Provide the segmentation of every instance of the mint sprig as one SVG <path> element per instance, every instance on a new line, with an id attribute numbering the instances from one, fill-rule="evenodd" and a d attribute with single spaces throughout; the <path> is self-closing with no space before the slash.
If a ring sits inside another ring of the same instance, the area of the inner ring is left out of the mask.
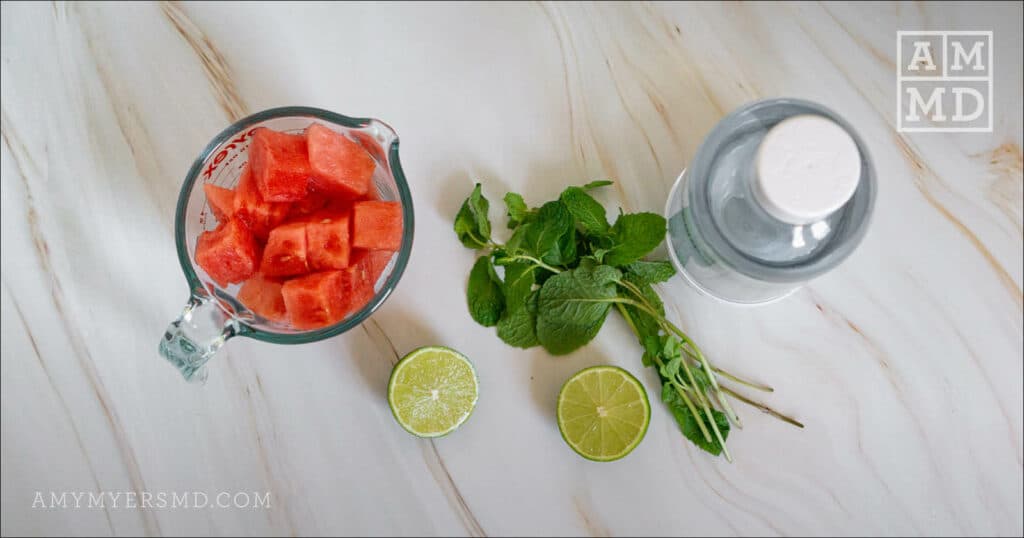
<path id="1" fill-rule="evenodd" d="M 725 386 L 718 378 L 770 393 L 771 387 L 750 382 L 713 366 L 697 345 L 680 329 L 665 317 L 664 306 L 653 286 L 672 277 L 676 270 L 666 261 L 646 261 L 642 259 L 662 242 L 666 228 L 664 217 L 651 213 L 620 214 L 613 225 L 608 223 L 605 209 L 588 191 L 613 183 L 605 180 L 566 188 L 558 198 L 537 208 L 529 208 L 521 194 L 507 193 L 504 197 L 511 236 L 504 245 L 493 241 L 488 213 L 489 203 L 477 183 L 455 218 L 454 229 L 460 241 L 468 248 L 484 251 L 470 273 L 466 296 L 472 318 L 483 326 L 496 326 L 499 338 L 513 347 L 528 348 L 540 345 L 555 356 L 570 353 L 592 341 L 613 308 L 620 313 L 643 346 L 642 363 L 655 369 L 662 383 L 662 397 L 684 436 L 703 450 L 732 460 L 725 443 L 733 425 L 741 427 L 740 419 L 730 406 L 728 396 L 801 428 L 800 423 Z"/>

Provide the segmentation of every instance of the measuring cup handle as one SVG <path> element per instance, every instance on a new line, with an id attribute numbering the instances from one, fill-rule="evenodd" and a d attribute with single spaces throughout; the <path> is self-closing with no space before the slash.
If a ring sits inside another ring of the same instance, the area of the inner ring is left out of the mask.
<path id="1" fill-rule="evenodd" d="M 159 353 L 179 371 L 188 382 L 204 383 L 207 377 L 206 363 L 213 357 L 225 341 L 238 333 L 239 326 L 237 320 L 222 311 L 215 300 L 204 289 L 194 290 L 180 316 L 169 325 L 159 345 Z"/>

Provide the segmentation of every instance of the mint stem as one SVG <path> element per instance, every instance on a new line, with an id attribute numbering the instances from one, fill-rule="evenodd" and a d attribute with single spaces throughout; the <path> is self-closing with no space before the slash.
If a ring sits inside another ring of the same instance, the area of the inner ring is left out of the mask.
<path id="1" fill-rule="evenodd" d="M 670 322 L 649 303 L 638 288 L 628 281 L 620 280 L 619 284 L 628 290 L 642 302 L 637 305 L 649 314 L 667 330 L 674 333 L 686 344 L 692 349 L 708 377 L 716 397 L 726 415 L 742 430 L 742 422 L 727 401 L 718 384 L 717 379 L 709 363 L 697 345 L 680 329 Z"/>
<path id="2" fill-rule="evenodd" d="M 545 263 L 539 259 L 528 255 L 517 254 L 517 255 L 508 256 L 500 258 L 501 261 L 525 260 L 531 262 L 537 266 L 557 274 L 562 272 L 562 269 L 554 267 Z"/>
<path id="3" fill-rule="evenodd" d="M 467 230 L 466 233 L 468 235 L 475 241 L 479 244 L 478 249 L 482 249 L 487 248 L 493 249 L 500 248 L 501 245 L 496 244 L 489 238 L 485 240 L 478 236 L 471 230 Z"/>
<path id="4" fill-rule="evenodd" d="M 744 379 L 721 369 L 717 367 L 712 367 L 715 372 L 732 381 L 748 387 L 754 389 L 766 392 L 774 392 L 774 389 L 770 386 L 761 384 Z"/>
<path id="5" fill-rule="evenodd" d="M 723 387 L 722 391 L 742 402 L 754 407 L 767 414 L 785 422 L 800 428 L 806 427 L 800 422 L 779 412 L 764 404 L 750 399 L 733 391 L 727 387 Z"/>
<path id="6" fill-rule="evenodd" d="M 708 400 L 703 393 L 699 390 L 692 373 L 685 361 L 681 361 L 684 370 L 689 378 L 690 384 L 694 389 L 694 393 L 698 395 L 698 399 L 721 447 L 724 455 L 727 461 L 732 462 L 732 458 L 727 448 L 726 444 L 709 405 Z M 698 418 L 698 424 L 703 422 L 695 413 L 695 417 Z"/>
<path id="7" fill-rule="evenodd" d="M 732 381 L 753 389 L 771 393 L 774 392 L 774 388 L 770 386 L 747 380 L 718 367 L 712 366 L 713 371 Z M 687 346 L 684 348 L 687 354 L 694 360 L 699 362 L 699 358 L 695 352 Z"/>
<path id="8" fill-rule="evenodd" d="M 705 439 L 708 443 L 712 442 L 711 435 L 701 418 L 699 413 L 681 385 L 673 379 L 670 378 L 666 381 L 670 383 L 694 417 Z M 616 302 L 616 308 L 624 318 L 634 333 L 639 338 L 640 334 L 628 312 L 623 305 L 629 303 L 623 302 Z M 660 370 L 665 364 L 656 355 L 652 357 L 655 361 Z M 721 435 L 716 431 L 717 437 L 721 440 Z M 712 418 L 712 425 L 717 428 Z"/>
<path id="9" fill-rule="evenodd" d="M 686 387 L 674 379 L 669 378 L 665 381 L 670 383 L 694 417 L 706 441 L 709 443 L 713 442 L 711 434 L 701 418 L 700 412 L 689 397 L 687 393 Z M 715 435 L 722 444 L 720 431 L 717 431 L 717 426 L 712 419 L 712 428 L 715 429 Z M 659 370 L 665 365 L 658 356 L 652 357 L 657 364 Z M 711 413 L 707 409 L 707 403 L 703 400 L 699 400 L 706 412 Z M 699 397 L 699 391 L 694 390 L 694 395 Z"/>

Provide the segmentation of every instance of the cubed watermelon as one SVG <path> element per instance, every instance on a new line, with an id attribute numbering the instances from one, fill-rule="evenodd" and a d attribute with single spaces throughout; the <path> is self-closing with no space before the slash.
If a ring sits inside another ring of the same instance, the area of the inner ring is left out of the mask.
<path id="1" fill-rule="evenodd" d="M 360 144 L 321 124 L 313 124 L 306 129 L 309 163 L 312 173 L 312 183 L 325 192 L 360 198 L 369 192 L 376 163 Z"/>
<path id="2" fill-rule="evenodd" d="M 311 173 L 305 136 L 277 132 L 264 128 L 255 129 L 249 151 L 249 155 L 258 188 L 264 199 L 271 202 L 288 202 L 299 201 L 306 197 Z"/>
<path id="3" fill-rule="evenodd" d="M 198 237 L 195 256 L 196 261 L 201 268 L 222 287 L 230 283 L 239 283 L 256 273 L 258 261 L 256 241 L 247 227 L 237 218 L 231 218 L 218 226 L 215 230 L 202 232 Z"/>
<path id="4" fill-rule="evenodd" d="M 350 265 L 365 263 L 370 271 L 371 282 L 375 284 L 382 274 L 394 256 L 394 252 L 388 251 L 357 249 L 353 249 L 350 258 Z"/>
<path id="5" fill-rule="evenodd" d="M 289 203 L 268 202 L 264 200 L 259 191 L 250 167 L 247 165 L 242 171 L 239 181 L 236 187 L 233 203 L 234 215 L 241 219 L 251 230 L 254 235 L 259 238 L 266 238 L 270 231 L 284 220 L 289 211 Z"/>
<path id="6" fill-rule="evenodd" d="M 330 198 L 316 190 L 311 189 L 306 197 L 301 200 L 292 203 L 287 220 L 297 220 L 308 216 L 321 210 L 331 202 Z"/>
<path id="7" fill-rule="evenodd" d="M 278 279 L 265 276 L 261 273 L 258 273 L 243 283 L 237 295 L 237 299 L 253 312 L 269 320 L 281 322 L 286 321 L 287 313 L 282 293 L 282 282 Z"/>
<path id="8" fill-rule="evenodd" d="M 323 210 L 337 214 L 343 213 L 350 214 L 354 201 L 350 199 L 342 198 L 330 198 Z"/>
<path id="9" fill-rule="evenodd" d="M 283 299 L 293 327 L 300 330 L 317 329 L 338 322 L 345 316 L 347 303 L 343 296 L 342 271 L 325 271 L 311 274 L 286 281 L 282 288 Z"/>
<path id="10" fill-rule="evenodd" d="M 207 202 L 216 219 L 220 222 L 224 222 L 230 218 L 234 212 L 234 206 L 235 190 L 220 187 L 211 183 L 205 183 L 203 187 Z"/>
<path id="11" fill-rule="evenodd" d="M 309 271 L 307 259 L 306 226 L 304 222 L 294 222 L 281 225 L 271 230 L 264 250 L 260 267 L 261 272 L 269 276 L 288 276 L 302 274 Z"/>
<path id="12" fill-rule="evenodd" d="M 354 204 L 352 214 L 352 245 L 359 248 L 378 250 L 397 251 L 401 245 L 403 229 L 401 205 L 397 202 L 389 201 L 362 201 Z"/>
<path id="13" fill-rule="evenodd" d="M 368 303 L 374 296 L 374 282 L 372 278 L 372 267 L 371 260 L 368 256 L 360 262 L 343 269 L 341 278 L 342 294 L 345 316 L 360 309 Z"/>
<path id="14" fill-rule="evenodd" d="M 306 232 L 309 266 L 312 271 L 323 270 L 341 269 L 349 265 L 350 252 L 349 219 L 349 214 L 335 214 L 322 212 L 309 218 L 306 223 Z"/>

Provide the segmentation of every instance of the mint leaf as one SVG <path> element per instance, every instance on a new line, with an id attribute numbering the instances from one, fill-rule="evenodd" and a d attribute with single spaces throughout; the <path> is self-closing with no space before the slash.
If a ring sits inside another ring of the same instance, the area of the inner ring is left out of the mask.
<path id="1" fill-rule="evenodd" d="M 526 301 L 533 291 L 533 286 L 535 282 L 535 274 L 539 267 L 529 262 L 518 261 L 507 264 L 505 268 L 505 277 L 502 288 L 507 305 L 510 309 L 514 307 L 525 307 Z"/>
<path id="2" fill-rule="evenodd" d="M 702 414 L 699 418 L 694 416 L 670 383 L 663 383 L 662 400 L 670 410 L 684 436 L 700 448 L 716 456 L 721 455 L 722 447 L 715 436 L 710 443 L 704 438 L 697 421 L 702 420 L 710 432 L 712 430 L 706 416 Z M 722 435 L 722 439 L 727 439 L 730 428 L 730 424 L 725 414 L 716 410 L 712 410 L 712 415 Z"/>
<path id="3" fill-rule="evenodd" d="M 618 267 L 624 266 L 638 260 L 659 245 L 664 238 L 666 230 L 666 222 L 662 216 L 651 213 L 621 214 L 611 229 L 611 238 L 612 246 L 604 257 L 605 263 Z"/>
<path id="4" fill-rule="evenodd" d="M 621 276 L 621 271 L 606 265 L 585 264 L 575 269 L 562 272 L 549 278 L 541 288 L 538 301 L 537 336 L 541 344 L 552 354 L 561 355 L 575 350 L 589 342 L 599 331 L 607 315 L 611 305 L 617 299 L 617 287 L 615 283 Z"/>
<path id="5" fill-rule="evenodd" d="M 582 188 L 578 187 L 568 187 L 560 196 L 560 201 L 565 205 L 585 234 L 593 234 L 598 235 L 607 233 L 609 228 L 604 207 Z"/>
<path id="6" fill-rule="evenodd" d="M 505 193 L 504 200 L 506 206 L 509 219 L 507 225 L 509 229 L 514 229 L 524 222 L 526 222 L 532 215 L 531 211 L 525 202 L 522 196 L 513 192 Z"/>
<path id="7" fill-rule="evenodd" d="M 588 190 L 611 185 L 615 182 L 608 180 L 595 180 L 588 183 L 582 186 L 583 189 Z"/>
<path id="8" fill-rule="evenodd" d="M 648 334 L 641 337 L 641 342 L 644 348 L 644 352 L 642 356 L 642 362 L 645 367 L 655 366 L 656 362 L 653 358 L 660 356 L 661 345 L 659 337 L 653 334 Z"/>
<path id="9" fill-rule="evenodd" d="M 581 269 L 580 274 L 589 277 L 593 275 L 603 265 L 591 256 L 586 256 L 581 258 L 577 268 Z M 601 268 L 602 273 L 600 274 L 603 276 L 611 273 Z M 618 273 L 620 279 L 621 277 L 621 272 L 616 270 Z"/>
<path id="10" fill-rule="evenodd" d="M 710 388 L 710 381 L 702 368 L 696 365 L 691 365 L 690 370 L 693 375 L 698 390 L 705 392 Z M 684 379 L 689 380 L 684 373 Z"/>
<path id="11" fill-rule="evenodd" d="M 487 254 L 478 258 L 470 272 L 467 290 L 467 300 L 471 317 L 478 323 L 487 327 L 497 324 L 505 306 L 505 299 L 498 278 Z"/>
<path id="12" fill-rule="evenodd" d="M 658 370 L 663 377 L 669 379 L 674 379 L 679 372 L 682 360 L 681 356 L 677 356 L 664 363 L 663 366 Z"/>
<path id="13" fill-rule="evenodd" d="M 454 225 L 454 230 L 462 244 L 468 248 L 477 249 L 485 248 L 491 240 L 491 226 L 488 216 L 489 202 L 481 193 L 481 184 L 477 183 L 471 194 L 464 202 L 455 218 Z"/>
<path id="14" fill-rule="evenodd" d="M 672 337 L 667 337 L 663 344 L 661 353 L 664 358 L 671 360 L 681 356 L 681 343 L 678 338 Z"/>
<path id="15" fill-rule="evenodd" d="M 523 223 L 516 228 L 509 239 L 505 244 L 504 249 L 495 250 L 495 254 L 499 256 L 513 256 L 519 254 L 526 254 L 533 255 L 534 253 L 526 248 L 526 238 L 532 223 Z M 499 263 L 499 265 L 508 265 L 504 263 Z"/>
<path id="16" fill-rule="evenodd" d="M 660 369 L 663 377 L 670 378 L 678 373 L 678 381 L 688 386 L 695 384 L 698 390 L 705 393 L 710 387 L 710 381 L 705 372 L 699 365 L 686 363 L 690 364 L 689 371 L 693 378 L 693 383 L 690 382 L 690 376 L 685 372 L 683 361 L 689 359 L 684 352 L 683 345 L 679 338 L 672 335 L 665 335 L 659 355 L 665 364 L 665 368 Z"/>
<path id="17" fill-rule="evenodd" d="M 529 303 L 537 301 L 537 292 L 533 288 L 535 280 L 535 274 L 539 268 L 535 264 L 524 262 L 513 262 L 506 265 L 504 282 L 502 288 L 505 298 L 506 308 L 497 325 L 497 335 L 506 343 L 515 347 L 526 348 L 538 345 L 535 328 L 536 324 L 536 308 L 531 309 Z"/>
<path id="18" fill-rule="evenodd" d="M 536 317 L 539 307 L 539 296 L 540 290 L 538 289 L 533 291 L 526 301 L 526 305 L 527 311 Z"/>
<path id="19" fill-rule="evenodd" d="M 537 301 L 539 293 L 536 289 L 528 297 L 522 307 L 507 310 L 497 324 L 497 334 L 506 344 L 520 348 L 529 348 L 539 344 L 536 332 Z"/>
<path id="20" fill-rule="evenodd" d="M 520 246 L 546 263 L 553 265 L 567 265 L 576 260 L 576 248 L 574 220 L 572 215 L 564 204 L 559 201 L 553 201 L 543 204 L 537 214 L 536 219 L 526 225 Z"/>
<path id="21" fill-rule="evenodd" d="M 568 232 L 561 236 L 558 242 L 558 256 L 551 258 L 557 265 L 569 265 L 578 259 L 577 253 L 578 249 L 577 233 L 574 225 L 570 224 Z"/>
<path id="22" fill-rule="evenodd" d="M 625 268 L 627 276 L 634 282 L 642 284 L 651 284 L 664 282 L 671 278 L 675 273 L 675 269 L 672 264 L 666 261 L 649 262 L 647 261 L 637 261 L 627 265 Z"/>

